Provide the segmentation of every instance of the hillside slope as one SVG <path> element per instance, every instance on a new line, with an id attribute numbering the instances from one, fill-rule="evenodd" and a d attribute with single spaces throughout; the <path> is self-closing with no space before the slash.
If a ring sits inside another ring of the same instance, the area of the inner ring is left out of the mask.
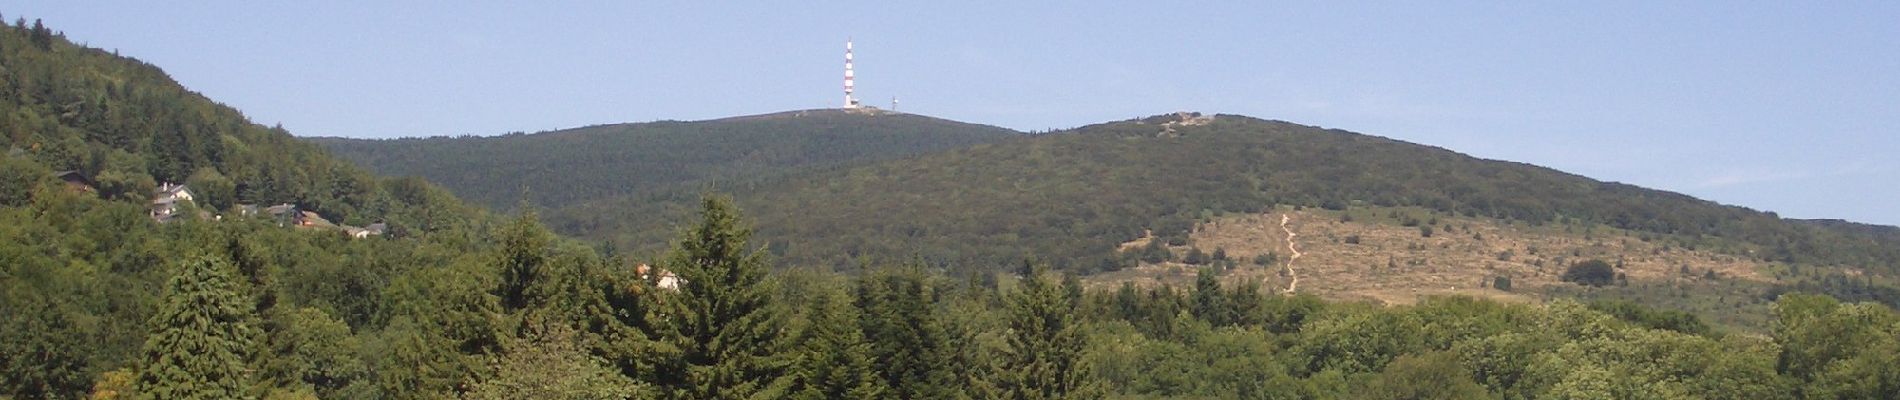
<path id="1" fill-rule="evenodd" d="M 191 358 L 195 367 L 243 371 L 256 378 L 257 397 L 279 397 L 299 390 L 329 398 L 382 398 L 366 366 L 379 360 L 355 355 L 358 342 L 380 347 L 389 319 L 416 321 L 442 312 L 420 307 L 418 283 L 451 282 L 431 275 L 454 264 L 480 262 L 492 246 L 490 216 L 421 179 L 380 179 L 280 129 L 253 124 L 236 110 L 188 90 L 151 64 L 75 44 L 37 22 L 0 27 L 0 163 L 0 316 L 0 398 L 84 398 L 88 394 L 125 396 L 138 372 L 203 388 L 246 379 L 239 374 L 165 371 L 163 361 Z M 380 220 L 390 229 L 378 234 L 327 224 L 297 224 L 308 213 L 277 220 L 261 212 L 284 202 L 315 214 L 316 220 L 367 227 Z M 236 334 L 178 345 L 165 333 L 229 328 Z M 160 183 L 185 183 L 190 197 L 155 203 Z M 254 364 L 234 365 L 218 351 L 236 348 L 261 351 Z M 318 363 L 352 366 L 355 370 L 315 379 L 305 373 Z M 154 204 L 175 204 L 178 218 L 154 218 Z M 330 349 L 325 362 L 298 356 L 316 348 Z M 182 313 L 224 313 L 214 317 L 181 317 Z M 387 337 L 418 337 L 398 328 Z"/>
<path id="2" fill-rule="evenodd" d="M 623 196 L 635 196 L 677 189 L 694 190 L 703 184 L 754 179 L 805 170 L 854 165 L 1016 137 L 1016 132 L 1001 128 L 900 113 L 855 113 L 838 110 L 810 110 L 692 122 L 662 122 L 604 125 L 530 134 L 513 134 L 495 137 L 444 137 L 377 140 L 329 138 L 310 138 L 339 155 L 385 175 L 422 177 L 450 188 L 460 196 L 496 209 L 510 209 L 523 200 L 542 207 L 553 208 Z"/>
<path id="3" fill-rule="evenodd" d="M 186 183 L 202 198 L 198 207 L 222 212 L 237 204 L 268 204 L 292 203 L 342 223 L 361 225 L 382 219 L 427 231 L 464 221 L 479 213 L 431 185 L 416 179 L 382 180 L 345 161 L 330 157 L 321 147 L 302 142 L 280 127 L 267 127 L 250 122 L 238 111 L 184 88 L 155 66 L 103 50 L 72 44 L 50 28 L 9 27 L 0 38 L 0 148 L 5 148 L 9 158 L 31 161 L 53 171 L 74 170 L 97 181 L 98 191 L 104 198 L 137 202 L 148 201 L 153 189 L 163 183 Z"/>
<path id="4" fill-rule="evenodd" d="M 760 235 L 778 245 L 776 251 L 796 262 L 847 265 L 850 257 L 919 258 L 948 265 L 1006 265 L 1031 255 L 1084 272 L 1110 270 L 1133 265 L 1115 247 L 1150 230 L 1163 237 L 1184 236 L 1195 224 L 1225 213 L 1258 212 L 1274 205 L 1329 208 L 1414 206 L 1446 214 L 1539 224 L 1597 224 L 1636 232 L 1649 238 L 1780 263 L 1853 267 L 1888 275 L 1900 269 L 1900 242 L 1889 227 L 1779 219 L 1773 214 L 1713 203 L 1674 193 L 1600 181 L 1526 164 L 1480 159 L 1442 149 L 1349 132 L 1236 116 L 1171 115 L 1083 127 L 1002 144 L 984 144 L 851 169 L 798 175 L 733 189 L 741 202 L 760 218 Z M 676 199 L 657 196 L 556 210 L 548 215 L 556 228 L 634 248 L 649 248 L 669 230 L 660 222 L 677 212 Z"/>

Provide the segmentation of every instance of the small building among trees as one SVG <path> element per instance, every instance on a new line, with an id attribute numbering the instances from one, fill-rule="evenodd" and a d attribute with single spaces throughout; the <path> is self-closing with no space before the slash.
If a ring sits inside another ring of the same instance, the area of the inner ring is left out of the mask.
<path id="1" fill-rule="evenodd" d="M 65 183 L 69 190 L 74 192 L 97 193 L 97 183 L 80 171 L 74 170 L 56 172 L 54 176 Z"/>
<path id="2" fill-rule="evenodd" d="M 164 183 L 157 189 L 150 203 L 150 214 L 153 219 L 160 223 L 168 222 L 175 218 L 180 210 L 180 203 L 193 201 L 194 197 L 190 190 L 183 184 Z"/>

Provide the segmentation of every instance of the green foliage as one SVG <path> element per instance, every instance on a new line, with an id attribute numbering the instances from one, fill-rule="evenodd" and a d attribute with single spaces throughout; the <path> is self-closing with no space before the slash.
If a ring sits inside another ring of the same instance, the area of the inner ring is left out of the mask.
<path id="1" fill-rule="evenodd" d="M 230 210 L 232 206 L 238 203 L 236 183 L 214 169 L 206 167 L 200 169 L 185 180 L 185 184 L 194 192 L 195 202 L 200 203 L 210 210 L 219 212 Z"/>
<path id="2" fill-rule="evenodd" d="M 1151 264 L 1157 264 L 1163 262 L 1172 260 L 1174 256 L 1172 252 L 1164 245 L 1162 240 L 1156 239 L 1150 239 L 1147 245 L 1143 246 L 1139 257 L 1140 261 Z"/>
<path id="3" fill-rule="evenodd" d="M 1095 374 L 1094 379 L 1110 387 L 1111 394 L 1128 398 L 1194 398 L 1287 399 L 1310 398 L 1316 396 L 1305 383 L 1292 377 L 1276 359 L 1277 346 L 1273 338 L 1258 331 L 1234 329 L 1212 329 L 1205 324 L 1189 321 L 1183 325 L 1182 340 L 1155 338 L 1135 332 L 1123 322 L 1096 325 L 1091 331 L 1091 348 L 1086 358 Z"/>
<path id="4" fill-rule="evenodd" d="M 1572 282 L 1581 285 L 1599 287 L 1610 285 L 1616 281 L 1617 273 L 1611 265 L 1601 260 L 1593 259 L 1574 263 L 1566 269 L 1560 279 L 1565 282 Z"/>
<path id="5" fill-rule="evenodd" d="M 1207 265 L 1211 260 L 1207 254 L 1203 252 L 1197 247 L 1191 247 L 1183 258 L 1183 262 L 1190 265 Z"/>
<path id="6" fill-rule="evenodd" d="M 1394 358 L 1400 355 L 1425 350 L 1424 324 L 1415 315 L 1387 312 L 1361 311 L 1325 318 L 1306 326 L 1300 333 L 1303 337 L 1299 344 L 1290 349 L 1296 360 L 1295 371 L 1310 375 L 1328 370 L 1337 370 L 1348 374 L 1378 371 Z"/>
<path id="7" fill-rule="evenodd" d="M 751 230 L 742 226 L 737 209 L 725 198 L 710 195 L 703 200 L 699 222 L 684 233 L 659 268 L 677 273 L 682 282 L 677 296 L 668 297 L 660 341 L 665 350 L 655 361 L 655 381 L 665 398 L 702 399 L 735 399 L 782 395 L 788 384 L 786 369 L 790 355 L 784 348 L 786 335 L 781 310 L 773 305 L 772 291 L 766 278 L 769 267 L 762 252 L 746 248 Z"/>
<path id="8" fill-rule="evenodd" d="M 871 349 L 858 325 L 859 319 L 855 308 L 840 295 L 827 290 L 816 298 L 806 331 L 799 336 L 798 360 L 796 364 L 791 397 L 797 399 L 863 399 L 882 398 L 889 389 L 872 364 Z"/>
<path id="9" fill-rule="evenodd" d="M 1774 310 L 1776 315 L 1774 338 L 1782 349 L 1775 366 L 1777 370 L 1803 382 L 1799 390 L 1808 398 L 1881 398 L 1900 392 L 1900 367 L 1893 363 L 1900 345 L 1900 317 L 1886 307 L 1870 303 L 1842 304 L 1823 296 L 1785 294 L 1776 302 Z"/>
<path id="10" fill-rule="evenodd" d="M 1669 310 L 1660 310 L 1627 300 L 1599 300 L 1589 303 L 1590 308 L 1616 317 L 1620 319 L 1646 328 L 1667 330 L 1694 335 L 1707 335 L 1712 332 L 1710 327 L 1693 314 L 1681 311 Z"/>
<path id="11" fill-rule="evenodd" d="M 51 171 L 31 161 L 9 157 L 0 157 L 0 206 L 18 207 L 26 205 L 31 201 L 33 192 L 39 188 L 42 183 L 49 180 Z"/>
<path id="12" fill-rule="evenodd" d="M 500 231 L 500 248 L 497 257 L 501 278 L 501 284 L 496 294 L 504 308 L 511 310 L 522 309 L 534 305 L 544 304 L 548 299 L 547 279 L 551 268 L 548 251 L 553 236 L 541 227 L 534 213 L 525 211 Z"/>
<path id="13" fill-rule="evenodd" d="M 1203 321 L 1215 326 L 1232 325 L 1237 318 L 1232 307 L 1233 302 L 1224 294 L 1217 273 L 1209 268 L 1203 268 L 1198 271 L 1190 309 L 1191 314 Z"/>
<path id="14" fill-rule="evenodd" d="M 869 344 L 875 370 L 894 396 L 902 398 L 948 398 L 965 389 L 956 383 L 957 374 L 966 372 L 957 361 L 953 338 L 939 304 L 942 298 L 930 275 L 918 269 L 877 269 L 859 276 L 855 285 L 855 307 L 862 311 L 859 324 Z"/>
<path id="15" fill-rule="evenodd" d="M 564 327 L 556 325 L 525 340 L 517 342 L 493 361 L 493 375 L 474 384 L 465 398 L 488 400 L 513 399 L 560 399 L 569 400 L 598 399 L 602 400 L 639 398 L 645 390 L 631 379 L 617 373 L 602 360 L 587 354 L 581 347 L 575 334 Z"/>
<path id="16" fill-rule="evenodd" d="M 1444 352 L 1431 352 L 1415 355 L 1406 355 L 1396 358 L 1384 370 L 1365 385 L 1357 388 L 1354 398 L 1373 400 L 1481 399 L 1494 398 L 1484 387 L 1475 382 L 1453 353 Z"/>
<path id="17" fill-rule="evenodd" d="M 8 394 L 28 398 L 49 398 L 76 397 L 89 388 L 91 383 L 85 372 L 89 362 L 79 348 L 85 345 L 82 338 L 73 331 L 75 324 L 68 315 L 70 311 L 36 298 L 28 299 L 11 298 L 0 304 L 0 314 L 9 316 L 0 323 L 0 351 L 0 394 Z M 6 293 L 7 296 L 20 296 L 22 293 Z"/>
<path id="18" fill-rule="evenodd" d="M 1041 264 L 1034 264 L 1022 278 L 1022 286 L 1011 295 L 1006 306 L 1008 326 L 1008 346 L 992 376 L 980 388 L 984 398 L 1020 400 L 1053 399 L 1089 399 L 1102 397 L 1101 389 L 1090 381 L 1088 367 L 1083 361 L 1083 351 L 1088 339 L 1075 322 L 1076 301 L 1065 288 L 1049 281 Z"/>
<path id="19" fill-rule="evenodd" d="M 250 313 L 250 302 L 240 296 L 230 263 L 207 256 L 199 255 L 186 257 L 169 284 L 158 312 L 150 322 L 153 330 L 143 349 L 136 390 L 142 396 L 164 399 L 222 399 L 252 397 L 252 347 L 258 336 L 255 319 Z"/>
<path id="20" fill-rule="evenodd" d="M 295 388 L 309 390 L 314 396 L 322 398 L 336 398 L 349 393 L 361 393 L 367 389 L 369 368 L 358 356 L 360 352 L 360 341 L 352 335 L 347 325 L 318 309 L 308 307 L 292 310 L 276 309 L 267 323 L 267 346 L 259 379 L 272 388 Z"/>

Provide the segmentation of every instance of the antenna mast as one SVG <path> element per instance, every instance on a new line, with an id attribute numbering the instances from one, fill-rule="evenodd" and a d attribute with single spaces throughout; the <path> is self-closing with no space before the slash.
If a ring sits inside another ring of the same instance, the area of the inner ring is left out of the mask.
<path id="1" fill-rule="evenodd" d="M 846 44 L 844 70 L 844 79 L 843 83 L 844 89 L 844 101 L 843 108 L 848 109 L 854 109 L 858 107 L 858 101 L 853 97 L 854 91 L 854 73 L 852 63 L 853 58 L 852 49 L 852 41 L 848 39 Z"/>

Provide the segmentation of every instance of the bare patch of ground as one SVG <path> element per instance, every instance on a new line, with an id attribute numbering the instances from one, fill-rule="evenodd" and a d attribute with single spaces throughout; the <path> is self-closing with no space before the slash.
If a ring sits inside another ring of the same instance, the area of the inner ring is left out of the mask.
<path id="1" fill-rule="evenodd" d="M 1607 228 L 1551 225 L 1534 227 L 1481 218 L 1437 216 L 1415 209 L 1357 209 L 1345 212 L 1280 208 L 1264 214 L 1230 215 L 1199 225 L 1190 236 L 1190 245 L 1209 253 L 1220 248 L 1239 265 L 1223 277 L 1231 284 L 1260 283 L 1264 289 L 1289 288 L 1294 271 L 1283 265 L 1293 253 L 1287 246 L 1289 232 L 1297 235 L 1299 290 L 1339 300 L 1369 300 L 1387 304 L 1408 304 L 1426 296 L 1459 295 L 1514 301 L 1535 301 L 1549 285 L 1571 285 L 1558 279 L 1570 264 L 1595 258 L 1620 266 L 1617 270 L 1632 284 L 1653 283 L 1695 284 L 1713 278 L 1771 282 L 1760 262 L 1730 255 L 1645 242 L 1628 233 Z M 1089 280 L 1104 285 L 1130 281 L 1142 286 L 1159 284 L 1190 285 L 1199 266 L 1169 262 L 1096 275 Z M 1276 262 L 1263 266 L 1248 262 L 1269 253 Z M 1147 244 L 1149 237 L 1122 244 L 1123 251 Z M 1511 291 L 1492 287 L 1500 276 L 1510 281 Z M 1185 254 L 1189 246 L 1174 246 L 1176 255 Z M 1417 226 L 1406 226 L 1398 221 L 1411 219 Z"/>

